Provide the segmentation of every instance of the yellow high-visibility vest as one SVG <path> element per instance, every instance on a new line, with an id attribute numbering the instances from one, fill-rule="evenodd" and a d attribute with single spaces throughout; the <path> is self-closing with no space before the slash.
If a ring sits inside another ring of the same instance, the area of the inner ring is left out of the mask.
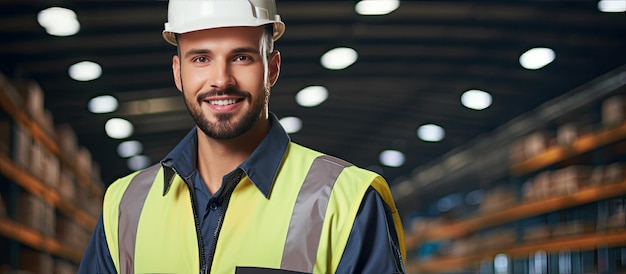
<path id="1" fill-rule="evenodd" d="M 405 255 L 403 228 L 388 186 L 382 177 L 374 173 L 351 165 L 339 159 L 290 143 L 269 197 L 265 197 L 245 175 L 236 186 L 230 197 L 219 235 L 211 268 L 211 273 L 236 273 L 237 268 L 253 267 L 288 270 L 312 273 L 334 273 L 341 259 L 362 200 L 369 187 L 373 187 L 385 201 L 392 212 L 403 260 Z M 108 189 L 104 197 L 103 222 L 107 242 L 117 273 L 198 273 L 200 269 L 198 231 L 195 223 L 189 189 L 180 176 L 174 176 L 168 191 L 164 194 L 163 166 L 157 165 L 117 180 Z"/>

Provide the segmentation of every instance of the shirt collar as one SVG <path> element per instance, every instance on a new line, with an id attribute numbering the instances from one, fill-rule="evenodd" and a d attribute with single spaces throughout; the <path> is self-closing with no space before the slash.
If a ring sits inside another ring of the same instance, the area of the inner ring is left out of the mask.
<path id="1" fill-rule="evenodd" d="M 290 139 L 288 135 L 280 124 L 276 116 L 270 112 L 270 130 L 259 145 L 248 158 L 237 167 L 245 172 L 247 176 L 265 197 L 269 197 L 277 173 L 287 149 Z M 196 168 L 197 154 L 197 127 L 194 127 L 160 163 L 165 167 L 164 178 L 164 185 L 163 196 L 167 193 L 171 184 L 175 172 L 193 187 L 190 180 Z"/>

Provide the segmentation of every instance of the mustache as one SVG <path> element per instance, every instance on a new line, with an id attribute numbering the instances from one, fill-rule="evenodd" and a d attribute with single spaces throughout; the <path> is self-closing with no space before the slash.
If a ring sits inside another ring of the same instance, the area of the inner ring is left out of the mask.
<path id="1" fill-rule="evenodd" d="M 215 88 L 207 91 L 200 92 L 197 96 L 197 101 L 199 104 L 206 100 L 208 98 L 214 96 L 234 96 L 247 98 L 250 97 L 250 93 L 233 87 L 228 87 L 230 88 L 223 89 L 219 89 Z"/>

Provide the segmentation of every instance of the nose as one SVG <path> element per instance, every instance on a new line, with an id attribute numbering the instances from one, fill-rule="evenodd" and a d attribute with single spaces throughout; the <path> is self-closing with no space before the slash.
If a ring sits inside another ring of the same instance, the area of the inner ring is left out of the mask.
<path id="1" fill-rule="evenodd" d="M 215 62 L 213 66 L 211 66 L 210 80 L 210 84 L 212 88 L 222 89 L 233 86 L 235 83 L 234 77 L 233 77 L 231 68 L 227 62 Z"/>

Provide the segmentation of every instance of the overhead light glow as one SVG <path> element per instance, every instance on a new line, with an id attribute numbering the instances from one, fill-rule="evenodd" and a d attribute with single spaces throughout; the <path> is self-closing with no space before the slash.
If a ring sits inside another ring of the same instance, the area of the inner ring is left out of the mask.
<path id="1" fill-rule="evenodd" d="M 461 99 L 462 104 L 466 107 L 471 109 L 478 110 L 482 110 L 488 107 L 492 104 L 492 96 L 488 93 L 484 91 L 480 90 L 468 90 L 462 94 Z"/>
<path id="2" fill-rule="evenodd" d="M 466 194 L 465 199 L 465 203 L 468 205 L 478 205 L 483 201 L 485 193 L 485 191 L 481 189 L 477 190 L 475 190 L 470 192 Z"/>
<path id="3" fill-rule="evenodd" d="M 302 120 L 296 117 L 285 117 L 279 120 L 280 123 L 287 133 L 295 133 L 301 130 L 302 126 Z"/>
<path id="4" fill-rule="evenodd" d="M 399 151 L 395 150 L 386 150 L 382 152 L 381 152 L 379 156 L 379 159 L 380 163 L 386 166 L 393 167 L 399 167 L 403 165 L 405 161 L 405 157 L 403 153 Z"/>
<path id="5" fill-rule="evenodd" d="M 602 0 L 598 2 L 598 9 L 603 12 L 626 12 L 626 0 Z"/>
<path id="6" fill-rule="evenodd" d="M 150 158 L 144 155 L 138 155 L 132 157 L 127 160 L 127 164 L 129 168 L 129 169 L 134 171 L 143 169 L 149 166 L 150 162 Z"/>
<path id="7" fill-rule="evenodd" d="M 420 139 L 427 142 L 438 142 L 442 140 L 445 136 L 445 132 L 443 128 L 437 125 L 433 124 L 427 124 L 420 126 L 417 131 L 417 134 Z"/>
<path id="8" fill-rule="evenodd" d="M 455 207 L 455 204 L 453 200 L 450 196 L 446 196 L 437 201 L 437 205 L 436 203 L 437 209 L 441 212 L 446 212 Z"/>
<path id="9" fill-rule="evenodd" d="M 551 63 L 555 58 L 555 53 L 552 49 L 548 48 L 534 48 L 527 51 L 520 56 L 519 61 L 522 67 L 530 70 L 534 70 L 539 69 Z"/>
<path id="10" fill-rule="evenodd" d="M 398 8 L 400 3 L 399 0 L 363 0 L 358 2 L 355 6 L 355 10 L 358 14 L 363 15 L 385 15 L 390 13 Z"/>
<path id="11" fill-rule="evenodd" d="M 118 102 L 116 98 L 110 95 L 103 95 L 101 96 L 95 97 L 91 99 L 88 103 L 88 109 L 93 113 L 109 113 L 114 111 L 117 110 L 118 106 Z"/>
<path id="12" fill-rule="evenodd" d="M 76 34 L 80 28 L 80 24 L 77 19 L 76 13 L 70 9 L 58 7 L 51 7 L 40 11 L 37 16 L 37 20 L 40 25 L 45 29 L 48 34 L 56 36 L 68 36 Z"/>
<path id="13" fill-rule="evenodd" d="M 68 72 L 71 78 L 78 81 L 90 81 L 96 79 L 100 77 L 102 73 L 102 69 L 100 65 L 94 62 L 88 61 L 82 61 L 72 65 L 69 69 Z"/>
<path id="14" fill-rule="evenodd" d="M 499 254 L 495 256 L 494 261 L 494 267 L 495 273 L 499 274 L 502 273 L 508 273 L 509 271 L 509 259 L 507 255 L 503 254 Z"/>
<path id="15" fill-rule="evenodd" d="M 138 141 L 133 140 L 129 141 L 126 141 L 119 144 L 117 148 L 118 155 L 121 157 L 126 158 L 138 155 L 142 153 L 143 147 L 141 143 Z"/>
<path id="16" fill-rule="evenodd" d="M 328 92 L 326 88 L 322 86 L 309 86 L 299 91 L 296 95 L 296 101 L 300 106 L 307 107 L 313 107 L 318 105 L 325 101 L 328 97 Z"/>
<path id="17" fill-rule="evenodd" d="M 358 57 L 358 53 L 354 49 L 345 47 L 340 47 L 331 50 L 325 53 L 321 58 L 321 64 L 326 68 L 332 70 L 339 70 L 344 69 L 356 62 Z"/>
<path id="18" fill-rule="evenodd" d="M 133 132 L 133 125 L 128 121 L 124 119 L 118 118 L 110 118 L 105 124 L 105 129 L 106 133 L 110 138 L 117 139 L 123 139 L 129 137 Z"/>

